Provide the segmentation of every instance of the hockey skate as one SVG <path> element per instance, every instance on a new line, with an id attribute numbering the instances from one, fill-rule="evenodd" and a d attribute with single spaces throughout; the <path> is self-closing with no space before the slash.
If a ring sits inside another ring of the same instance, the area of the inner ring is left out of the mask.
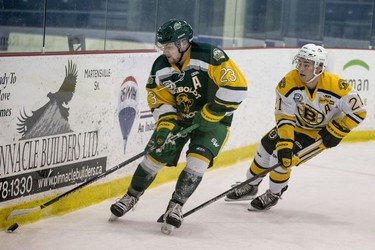
<path id="1" fill-rule="evenodd" d="M 128 194 L 125 194 L 123 197 L 118 200 L 113 204 L 112 204 L 110 208 L 111 212 L 111 216 L 109 219 L 109 221 L 113 221 L 122 216 L 130 210 L 134 210 L 139 199 L 136 197 L 132 196 Z"/>
<path id="2" fill-rule="evenodd" d="M 268 210 L 272 207 L 276 205 L 279 199 L 281 199 L 281 196 L 288 186 L 287 186 L 283 188 L 280 193 L 276 194 L 272 193 L 269 189 L 263 194 L 252 200 L 248 209 L 250 211 L 259 211 Z"/>
<path id="3" fill-rule="evenodd" d="M 234 189 L 233 191 L 226 195 L 225 199 L 223 200 L 230 202 L 234 201 L 238 201 L 251 200 L 255 198 L 258 192 L 258 185 L 255 185 L 247 184 L 240 187 Z M 237 182 L 237 183 L 232 185 L 232 187 L 234 187 L 238 186 L 241 182 Z"/>
<path id="4" fill-rule="evenodd" d="M 163 217 L 164 222 L 161 228 L 161 232 L 168 235 L 176 228 L 180 227 L 183 221 L 182 205 L 172 200 L 171 200 L 168 205 L 167 209 Z"/>

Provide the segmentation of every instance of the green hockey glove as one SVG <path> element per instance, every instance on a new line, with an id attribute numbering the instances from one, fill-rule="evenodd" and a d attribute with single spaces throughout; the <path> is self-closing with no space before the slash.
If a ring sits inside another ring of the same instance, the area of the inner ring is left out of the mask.
<path id="1" fill-rule="evenodd" d="M 215 129 L 217 126 L 219 122 L 224 116 L 225 112 L 216 112 L 209 109 L 208 104 L 206 104 L 202 109 L 202 110 L 195 115 L 193 123 L 198 124 L 199 124 L 198 130 L 202 132 L 207 132 Z"/>
<path id="2" fill-rule="evenodd" d="M 155 141 L 157 149 L 157 153 L 159 153 L 164 152 L 162 153 L 173 151 L 176 147 L 174 141 L 168 141 L 168 138 L 172 136 L 178 131 L 181 129 L 175 120 L 163 120 L 158 122 L 157 126 L 156 131 Z"/>

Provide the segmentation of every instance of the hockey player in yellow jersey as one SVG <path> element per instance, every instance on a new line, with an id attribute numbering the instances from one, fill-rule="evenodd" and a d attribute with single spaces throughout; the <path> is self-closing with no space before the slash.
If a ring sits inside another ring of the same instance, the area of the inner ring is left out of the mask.
<path id="1" fill-rule="evenodd" d="M 125 195 L 111 206 L 111 213 L 118 218 L 134 208 L 140 197 L 153 181 L 161 168 L 176 166 L 183 149 L 187 144 L 186 164 L 177 181 L 176 186 L 163 217 L 164 221 L 161 231 L 168 234 L 174 228 L 180 227 L 183 220 L 182 207 L 198 186 L 207 168 L 211 166 L 228 138 L 230 125 L 235 111 L 247 95 L 247 82 L 240 70 L 224 51 L 212 45 L 193 41 L 193 29 L 185 20 L 172 19 L 160 26 L 156 34 L 157 46 L 162 53 L 153 64 L 146 87 L 148 104 L 155 118 L 156 128 L 147 147 L 155 145 L 159 148 L 147 154 L 137 168 Z M 168 137 L 193 124 L 199 124 L 198 128 L 190 133 L 187 137 L 178 139 L 173 143 L 169 143 Z"/>
<path id="2" fill-rule="evenodd" d="M 325 149 L 337 146 L 340 142 L 351 130 L 359 125 L 366 118 L 366 111 L 363 103 L 357 92 L 348 82 L 336 75 L 325 71 L 327 64 L 327 52 L 323 47 L 312 44 L 305 44 L 298 52 L 293 61 L 296 67 L 283 77 L 276 87 L 275 117 L 276 125 L 262 138 L 250 167 L 246 173 L 247 179 L 253 178 L 279 162 L 281 166 L 270 172 L 269 177 L 269 189 L 263 194 L 258 196 L 258 187 L 264 176 L 258 178 L 246 185 L 241 185 L 226 196 L 225 201 L 252 200 L 248 210 L 260 211 L 269 209 L 276 204 L 288 187 L 288 181 L 291 175 L 292 167 L 295 163 L 292 157 L 295 153 L 321 139 Z"/>

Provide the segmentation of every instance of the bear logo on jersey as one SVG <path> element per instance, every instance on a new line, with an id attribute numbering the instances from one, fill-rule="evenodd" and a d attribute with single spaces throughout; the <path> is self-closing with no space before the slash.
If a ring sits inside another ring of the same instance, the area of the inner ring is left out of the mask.
<path id="1" fill-rule="evenodd" d="M 340 91 L 341 90 L 346 90 L 348 88 L 349 84 L 346 80 L 342 79 L 340 79 L 338 83 Z"/>
<path id="2" fill-rule="evenodd" d="M 308 105 L 302 105 L 304 106 L 300 106 L 297 108 L 299 117 L 301 118 L 300 122 L 304 121 L 302 122 L 306 123 L 302 125 L 316 126 L 320 125 L 324 120 L 325 118 L 324 114 L 319 111 L 312 106 Z"/>
<path id="3" fill-rule="evenodd" d="M 285 77 L 281 79 L 281 80 L 278 84 L 278 86 L 280 89 L 285 87 L 286 86 L 286 82 Z"/>
<path id="4" fill-rule="evenodd" d="M 269 139 L 273 140 L 277 138 L 278 136 L 277 129 L 275 128 L 273 128 L 268 134 Z"/>

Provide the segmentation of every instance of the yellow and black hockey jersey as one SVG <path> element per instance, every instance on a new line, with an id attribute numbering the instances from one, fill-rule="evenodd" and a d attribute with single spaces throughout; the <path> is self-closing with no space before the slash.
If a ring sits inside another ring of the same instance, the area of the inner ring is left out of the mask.
<path id="1" fill-rule="evenodd" d="M 180 69 L 175 65 L 169 63 L 164 55 L 159 56 L 154 63 L 146 87 L 148 95 L 148 104 L 156 121 L 163 119 L 177 119 L 187 123 L 191 123 L 197 111 L 201 110 L 206 103 L 213 103 L 219 112 L 226 112 L 225 117 L 220 121 L 229 126 L 232 120 L 232 112 L 237 109 L 239 105 L 244 99 L 247 93 L 247 81 L 237 66 L 226 54 L 223 50 L 214 46 L 203 43 L 192 42 L 191 49 L 186 60 Z"/>
<path id="2" fill-rule="evenodd" d="M 286 74 L 276 87 L 275 117 L 278 129 L 279 137 L 294 140 L 294 130 L 305 133 L 314 138 L 317 138 L 317 132 L 333 120 L 337 121 L 343 128 L 350 130 L 359 125 L 366 118 L 366 109 L 360 97 L 355 89 L 346 81 L 334 74 L 325 72 L 320 75 L 316 88 L 310 93 L 305 84 L 301 81 L 297 70 L 295 69 Z"/>

